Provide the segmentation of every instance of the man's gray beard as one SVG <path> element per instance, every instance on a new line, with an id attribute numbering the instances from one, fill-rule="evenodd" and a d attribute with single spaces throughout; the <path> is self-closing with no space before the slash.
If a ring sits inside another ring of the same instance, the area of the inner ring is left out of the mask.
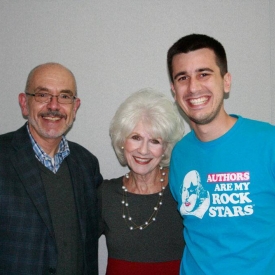
<path id="1" fill-rule="evenodd" d="M 74 120 L 68 125 L 67 126 L 66 130 L 64 131 L 61 132 L 63 133 L 58 133 L 58 135 L 55 135 L 53 136 L 44 131 L 38 124 L 35 120 L 29 117 L 28 116 L 28 121 L 29 125 L 31 125 L 36 131 L 37 132 L 42 136 L 45 138 L 58 138 L 62 136 L 69 131 L 70 128 L 72 127 Z"/>

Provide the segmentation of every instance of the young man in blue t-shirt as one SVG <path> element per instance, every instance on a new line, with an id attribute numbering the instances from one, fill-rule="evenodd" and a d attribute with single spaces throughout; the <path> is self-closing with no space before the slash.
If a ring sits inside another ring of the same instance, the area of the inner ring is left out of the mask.
<path id="1" fill-rule="evenodd" d="M 172 193 L 178 204 L 178 209 L 184 219 L 184 234 L 186 245 L 181 265 L 181 274 L 192 275 L 214 274 L 237 275 L 248 275 L 255 274 L 268 275 L 275 274 L 275 192 L 275 127 L 267 123 L 246 119 L 240 116 L 227 114 L 224 108 L 224 94 L 229 93 L 231 84 L 231 76 L 227 69 L 226 53 L 222 45 L 216 40 L 208 36 L 199 34 L 192 34 L 179 39 L 168 51 L 168 67 L 171 81 L 171 85 L 176 101 L 189 119 L 192 131 L 179 141 L 173 150 L 170 168 L 169 181 Z"/>

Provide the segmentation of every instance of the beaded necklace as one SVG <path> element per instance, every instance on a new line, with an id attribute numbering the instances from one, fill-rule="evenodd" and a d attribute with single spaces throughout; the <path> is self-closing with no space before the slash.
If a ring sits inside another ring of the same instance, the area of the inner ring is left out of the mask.
<path id="1" fill-rule="evenodd" d="M 158 194 L 158 198 L 156 206 L 153 209 L 153 211 L 148 220 L 143 223 L 144 224 L 138 225 L 136 224 L 130 213 L 128 200 L 127 195 L 128 189 L 124 186 L 122 186 L 123 191 L 122 206 L 122 217 L 125 221 L 130 230 L 133 230 L 138 229 L 142 230 L 148 227 L 152 222 L 156 221 L 156 217 L 161 206 L 163 202 L 163 193 L 165 189 L 165 186 L 163 186 L 164 180 L 164 178 L 166 174 L 166 172 L 162 171 L 164 167 L 160 167 L 161 177 L 160 181 L 162 184 L 161 190 Z M 126 179 L 129 179 L 129 175 L 128 173 L 125 175 Z"/>

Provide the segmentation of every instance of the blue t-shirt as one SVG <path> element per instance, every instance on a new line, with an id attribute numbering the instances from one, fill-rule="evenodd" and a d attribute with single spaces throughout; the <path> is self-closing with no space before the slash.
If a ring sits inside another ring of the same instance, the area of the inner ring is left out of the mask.
<path id="1" fill-rule="evenodd" d="M 192 131 L 176 144 L 172 154 L 169 177 L 171 191 L 178 204 L 178 209 L 184 219 L 184 234 L 186 245 L 181 265 L 181 275 L 221 275 L 271 275 L 275 274 L 275 127 L 267 123 L 246 119 L 239 116 L 235 124 L 226 134 L 215 140 L 208 142 L 200 142 Z"/>

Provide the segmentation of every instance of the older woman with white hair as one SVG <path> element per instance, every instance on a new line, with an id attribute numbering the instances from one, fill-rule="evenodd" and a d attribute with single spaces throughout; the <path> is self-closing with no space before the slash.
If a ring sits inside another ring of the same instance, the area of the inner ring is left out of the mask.
<path id="1" fill-rule="evenodd" d="M 179 274 L 179 268 L 184 246 L 184 242 L 182 234 L 183 229 L 182 220 L 177 210 L 177 206 L 170 192 L 168 185 L 168 169 L 171 151 L 175 143 L 183 136 L 184 130 L 183 120 L 174 104 L 166 96 L 151 89 L 144 89 L 131 95 L 119 107 L 110 125 L 110 137 L 118 159 L 123 166 L 128 166 L 130 171 L 124 176 L 115 179 L 105 180 L 99 188 L 99 201 L 101 212 L 100 233 L 106 236 L 108 255 L 107 275 L 150 275 L 154 274 L 163 275 L 174 275 Z"/>

